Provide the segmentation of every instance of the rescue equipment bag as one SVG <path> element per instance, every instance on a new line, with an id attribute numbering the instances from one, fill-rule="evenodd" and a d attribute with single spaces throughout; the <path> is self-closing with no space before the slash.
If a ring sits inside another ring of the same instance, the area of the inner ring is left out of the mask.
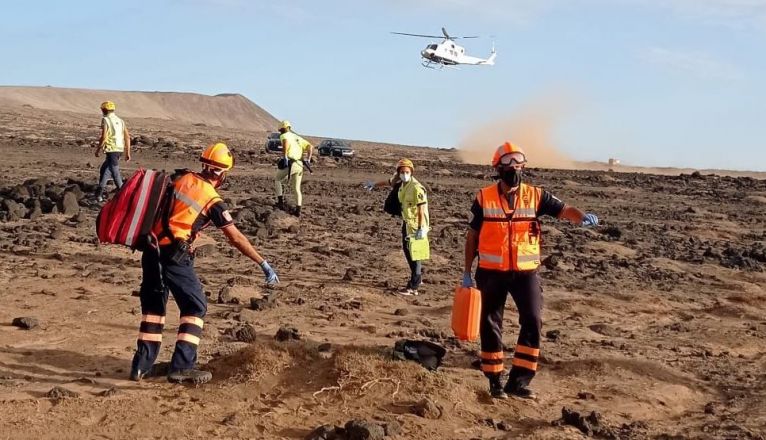
<path id="1" fill-rule="evenodd" d="M 399 190 L 402 184 L 401 181 L 393 186 L 392 190 L 388 195 L 384 203 L 384 212 L 385 212 L 393 216 L 397 216 L 401 217 L 401 212 L 402 208 L 401 203 L 398 196 Z"/>
<path id="2" fill-rule="evenodd" d="M 481 308 L 481 294 L 479 290 L 475 288 L 457 287 L 454 296 L 451 321 L 451 325 L 456 337 L 461 340 L 466 341 L 473 341 L 477 339 L 479 335 Z"/>
<path id="3" fill-rule="evenodd" d="M 134 250 L 144 251 L 151 243 L 153 227 L 166 205 L 165 200 L 167 194 L 172 194 L 170 176 L 163 171 L 138 169 L 124 184 L 116 195 L 101 208 L 96 220 L 96 230 L 99 242 L 124 245 Z"/>

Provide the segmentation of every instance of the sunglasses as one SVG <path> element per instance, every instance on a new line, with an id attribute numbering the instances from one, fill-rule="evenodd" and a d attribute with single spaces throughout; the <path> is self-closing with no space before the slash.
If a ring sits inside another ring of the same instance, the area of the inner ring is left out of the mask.
<path id="1" fill-rule="evenodd" d="M 502 165 L 523 164 L 527 162 L 524 154 L 519 152 L 515 152 L 513 153 L 505 154 L 500 158 L 500 162 Z"/>

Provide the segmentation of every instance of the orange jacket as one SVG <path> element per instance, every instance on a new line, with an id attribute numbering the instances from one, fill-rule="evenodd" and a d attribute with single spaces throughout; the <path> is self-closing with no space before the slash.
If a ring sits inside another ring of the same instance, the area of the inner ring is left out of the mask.
<path id="1" fill-rule="evenodd" d="M 483 211 L 483 220 L 479 235 L 478 251 L 480 268 L 501 271 L 532 271 L 540 266 L 540 243 L 541 229 L 536 214 L 542 195 L 542 189 L 522 183 L 515 194 L 513 208 L 510 207 L 507 197 L 502 194 L 499 183 L 484 187 L 476 197 Z"/>
<path id="2" fill-rule="evenodd" d="M 173 238 L 188 241 L 193 240 L 192 229 L 194 223 L 200 215 L 207 215 L 209 208 L 222 200 L 211 183 L 194 173 L 189 172 L 176 179 L 173 184 L 173 199 L 170 207 L 168 221 L 169 231 Z M 160 245 L 166 245 L 171 243 L 172 238 L 163 235 L 164 228 L 162 218 L 154 227 L 154 233 L 161 238 Z"/>

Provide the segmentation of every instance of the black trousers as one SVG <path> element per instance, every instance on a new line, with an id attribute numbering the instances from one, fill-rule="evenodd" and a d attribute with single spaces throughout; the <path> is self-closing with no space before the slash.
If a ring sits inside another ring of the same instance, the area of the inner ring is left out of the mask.
<path id="1" fill-rule="evenodd" d="M 520 330 L 509 376 L 509 384 L 514 387 L 527 386 L 535 375 L 539 354 L 542 323 L 541 317 L 543 301 L 541 285 L 536 271 L 524 272 L 499 272 L 479 268 L 476 273 L 477 286 L 481 293 L 482 306 L 480 328 L 482 371 L 489 377 L 499 375 L 504 371 L 503 358 L 504 360 L 502 337 L 504 306 L 509 292 L 515 303 L 519 313 Z"/>
<path id="2" fill-rule="evenodd" d="M 157 358 L 161 344 L 169 293 L 172 293 L 180 311 L 180 323 L 173 355 L 171 361 L 171 370 L 177 370 L 193 368 L 197 359 L 197 349 L 203 329 L 203 319 L 207 310 L 207 301 L 201 284 L 194 270 L 192 256 L 185 255 L 178 263 L 170 260 L 171 248 L 161 248 L 159 256 L 153 248 L 144 251 L 142 257 L 143 277 L 140 292 L 142 315 L 136 353 L 133 360 L 133 368 L 148 372 Z"/>

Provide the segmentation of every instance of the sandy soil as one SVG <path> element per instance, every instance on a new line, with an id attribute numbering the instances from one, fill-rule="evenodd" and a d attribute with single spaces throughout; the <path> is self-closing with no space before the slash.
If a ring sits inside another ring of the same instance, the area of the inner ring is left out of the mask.
<path id="1" fill-rule="evenodd" d="M 219 232 L 210 232 L 196 265 L 211 299 L 200 356 L 203 367 L 214 372 L 214 381 L 200 388 L 170 385 L 161 377 L 137 383 L 126 381 L 139 320 L 140 255 L 118 247 L 97 245 L 93 232 L 97 207 L 85 193 L 93 190 L 99 161 L 91 155 L 94 122 L 67 114 L 0 110 L 0 198 L 27 203 L 18 212 L 33 219 L 9 217 L 6 201 L 0 202 L 0 438 L 134 438 L 161 437 L 304 438 L 320 424 L 342 425 L 353 419 L 399 424 L 399 433 L 388 438 L 447 439 L 531 438 L 564 439 L 586 436 L 578 427 L 560 421 L 564 408 L 590 417 L 591 435 L 600 438 L 766 438 L 766 290 L 766 181 L 752 178 L 532 169 L 528 178 L 569 202 L 600 215 L 604 225 L 590 231 L 549 219 L 544 223 L 547 264 L 541 271 L 545 290 L 544 339 L 536 402 L 490 400 L 482 374 L 473 365 L 479 345 L 454 340 L 449 325 L 452 292 L 461 275 L 463 238 L 473 193 L 490 181 L 488 167 L 462 164 L 452 151 L 356 143 L 359 157 L 350 163 L 322 159 L 305 184 L 305 216 L 298 221 L 272 208 L 273 157 L 259 150 L 265 135 L 135 119 L 132 133 L 146 137 L 137 145 L 134 162 L 122 165 L 125 175 L 138 166 L 164 168 L 195 167 L 200 146 L 221 137 L 237 150 L 237 166 L 223 194 L 236 210 L 239 225 L 273 264 L 283 282 L 274 290 L 264 288 L 260 270 L 228 247 Z M 398 222 L 381 212 L 385 191 L 365 192 L 362 181 L 386 177 L 403 154 L 416 160 L 416 175 L 430 188 L 433 259 L 426 264 L 423 295 L 405 299 L 391 294 L 406 281 L 406 266 L 399 247 Z M 391 347 L 400 338 L 427 339 L 447 347 L 445 365 L 433 374 L 411 362 L 391 361 Z M 176 307 L 171 305 L 161 360 L 168 360 L 178 321 Z M 513 304 L 507 305 L 505 345 L 514 346 L 517 327 Z M 273 337 L 283 325 L 296 328 L 299 340 L 278 341 Z M 37 327 L 26 331 L 10 324 L 18 316 L 38 319 Z M 67 190 L 80 200 L 74 206 L 58 202 Z M 431 400 L 426 411 L 412 410 L 423 399 Z M 271 297 L 255 311 L 250 300 Z M 26 197 L 18 185 L 33 189 Z"/>

